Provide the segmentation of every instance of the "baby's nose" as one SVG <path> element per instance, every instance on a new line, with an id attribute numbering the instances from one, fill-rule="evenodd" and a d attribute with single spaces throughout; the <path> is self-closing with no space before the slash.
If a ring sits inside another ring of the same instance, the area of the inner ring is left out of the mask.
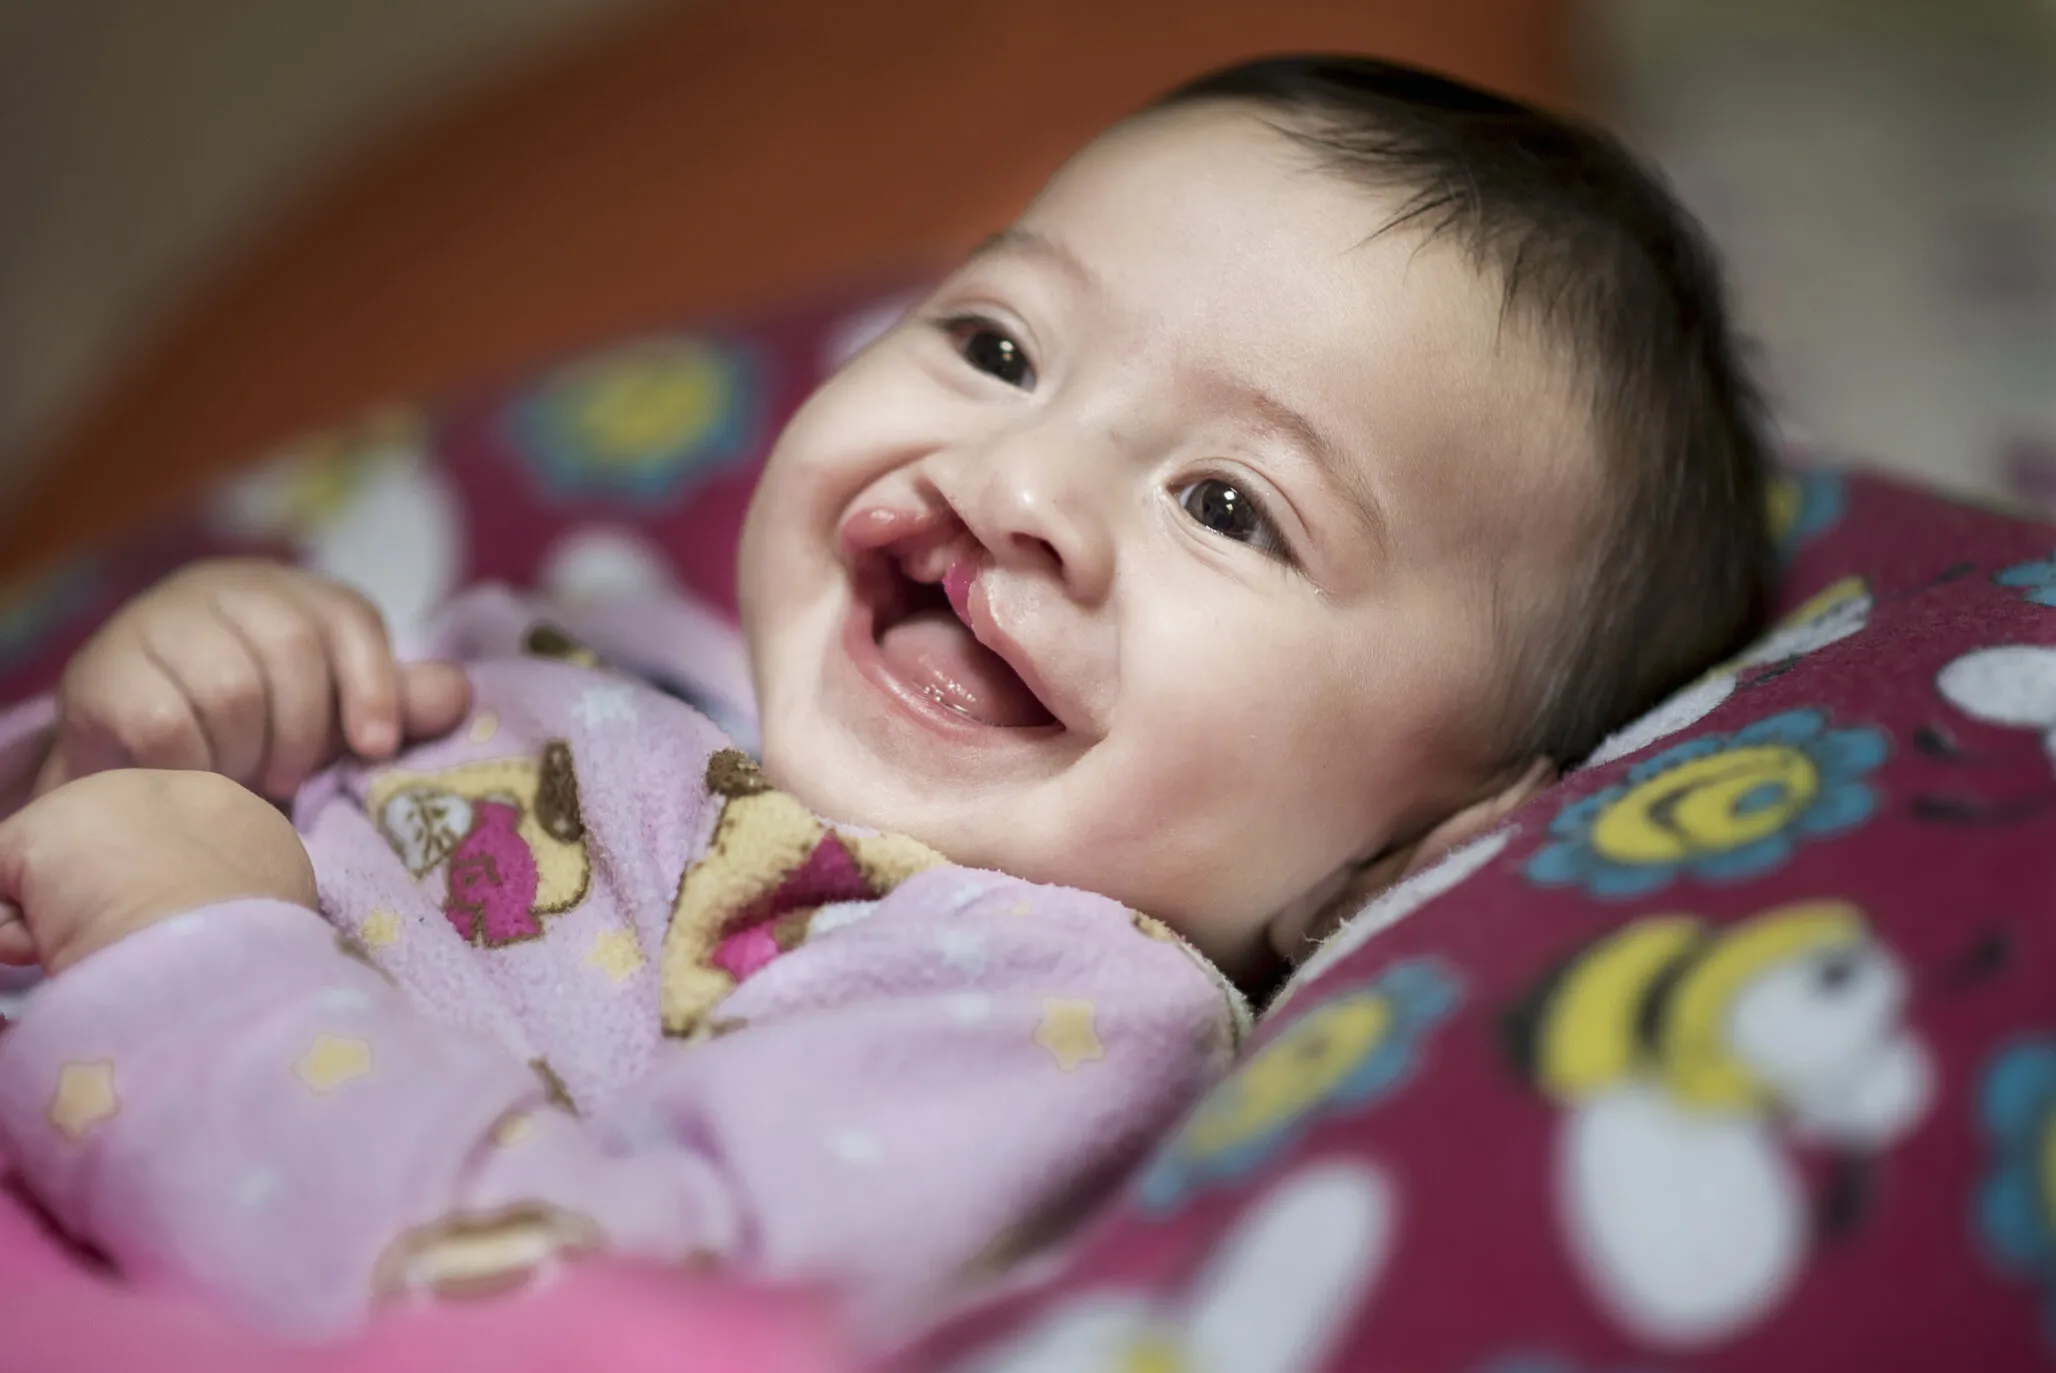
<path id="1" fill-rule="evenodd" d="M 1077 455 L 1031 451 L 1027 444 L 994 455 L 983 480 L 975 484 L 958 510 L 961 517 L 998 566 L 1036 572 L 1058 579 L 1072 598 L 1089 602 L 1102 598 L 1111 586 L 1115 547 L 1108 514 L 1114 493 L 1103 490 Z"/>

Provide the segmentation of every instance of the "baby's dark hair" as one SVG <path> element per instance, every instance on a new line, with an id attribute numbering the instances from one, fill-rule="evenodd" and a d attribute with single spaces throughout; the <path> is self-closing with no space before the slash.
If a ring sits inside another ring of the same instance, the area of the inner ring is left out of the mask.
<path id="1" fill-rule="evenodd" d="M 1619 142 L 1596 128 L 1404 66 L 1344 54 L 1260 59 L 1203 76 L 1156 102 L 1155 109 L 1215 101 L 1245 102 L 1278 116 L 1276 126 L 1337 171 L 1405 195 L 1399 212 L 1379 233 L 1405 226 L 1456 242 L 1501 284 L 1503 313 L 1526 316 L 1577 362 L 1600 441 L 1604 500 L 1570 596 L 1517 646 L 1519 681 L 1501 729 L 1506 764 L 1544 757 L 1563 767 L 1577 763 L 1610 733 L 1740 647 L 1759 627 L 1770 600 L 1776 565 L 1766 515 L 1767 449 L 1761 402 L 1739 359 L 1716 257 L 1692 218 Z"/>

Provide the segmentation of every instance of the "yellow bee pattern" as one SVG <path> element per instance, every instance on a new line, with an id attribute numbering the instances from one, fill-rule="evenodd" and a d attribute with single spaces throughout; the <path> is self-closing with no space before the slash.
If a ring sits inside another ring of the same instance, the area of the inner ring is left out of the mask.
<path id="1" fill-rule="evenodd" d="M 1732 1336 L 1766 1315 L 1800 1278 L 1808 1251 L 1812 1208 L 1786 1138 L 1798 1133 L 1852 1158 L 1880 1152 L 1912 1130 L 1933 1091 L 1928 1054 L 1904 1022 L 1909 983 L 1899 960 L 1874 937 L 1861 911 L 1846 902 L 1820 899 L 1779 906 L 1723 928 L 1683 913 L 1640 918 L 1585 949 L 1547 980 L 1510 1020 L 1517 1055 L 1532 1084 L 1563 1111 L 1557 1147 L 1558 1207 L 1574 1253 L 1595 1296 L 1632 1333 L 1664 1348 L 1699 1348 Z"/>

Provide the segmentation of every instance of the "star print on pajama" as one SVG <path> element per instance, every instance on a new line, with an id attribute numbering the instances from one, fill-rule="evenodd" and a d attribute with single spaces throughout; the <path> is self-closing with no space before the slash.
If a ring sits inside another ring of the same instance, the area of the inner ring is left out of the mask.
<path id="1" fill-rule="evenodd" d="M 344 1085 L 370 1075 L 373 1070 L 373 1056 L 370 1044 L 361 1039 L 324 1033 L 317 1036 L 293 1064 L 293 1073 L 312 1093 L 324 1096 L 332 1094 Z"/>
<path id="2" fill-rule="evenodd" d="M 65 1063 L 60 1070 L 55 1091 L 47 1111 L 48 1120 L 72 1143 L 78 1143 L 96 1126 L 117 1114 L 121 1106 L 115 1088 L 114 1064 L 107 1060 Z"/>
<path id="3" fill-rule="evenodd" d="M 1048 998 L 1043 1003 L 1043 1014 L 1034 1034 L 1034 1041 L 1048 1051 L 1062 1073 L 1072 1073 L 1083 1063 L 1102 1060 L 1107 1055 L 1094 1026 L 1094 1004 L 1086 999 Z"/>
<path id="4" fill-rule="evenodd" d="M 358 928 L 357 937 L 367 950 L 375 951 L 389 947 L 399 942 L 401 935 L 401 920 L 393 911 L 378 907 L 372 911 Z"/>
<path id="5" fill-rule="evenodd" d="M 645 966 L 646 961 L 633 931 L 624 929 L 601 931 L 594 937 L 585 959 L 586 963 L 602 972 L 617 985 L 625 982 Z"/>

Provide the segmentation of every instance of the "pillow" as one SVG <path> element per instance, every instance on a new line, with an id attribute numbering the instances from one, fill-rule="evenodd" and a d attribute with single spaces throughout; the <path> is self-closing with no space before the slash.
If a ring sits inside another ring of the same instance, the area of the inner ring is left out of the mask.
<path id="1" fill-rule="evenodd" d="M 366 590 L 404 640 L 451 591 L 488 578 L 567 591 L 656 580 L 677 581 L 719 609 L 733 610 L 735 554 L 747 495 L 784 419 L 830 370 L 893 322 L 913 299 L 908 286 L 897 283 L 728 324 L 635 338 L 567 358 L 538 372 L 445 406 L 391 406 L 292 445 L 258 470 L 222 489 L 188 520 L 116 550 L 78 557 L 41 576 L 0 591 L 0 702 L 22 699 L 53 684 L 76 645 L 130 596 L 193 556 L 243 553 L 291 557 Z"/>
<path id="2" fill-rule="evenodd" d="M 1264 1373 L 1363 1368 L 1489 1373 L 2047 1367 L 2056 1342 L 2056 530 L 1865 476 L 1808 469 L 1780 481 L 1772 510 L 1789 558 L 1786 617 L 1762 643 L 1682 692 L 1497 831 L 1368 906 L 1297 975 L 1232 1075 L 1202 1101 L 1086 1232 L 1031 1277 L 934 1333 L 901 1366 L 1000 1373 L 1172 1368 Z"/>

